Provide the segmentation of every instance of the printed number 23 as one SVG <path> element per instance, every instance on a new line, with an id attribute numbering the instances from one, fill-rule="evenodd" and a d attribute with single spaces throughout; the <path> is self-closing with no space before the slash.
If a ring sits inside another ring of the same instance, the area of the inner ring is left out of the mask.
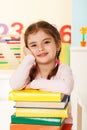
<path id="1" fill-rule="evenodd" d="M 5 42 L 5 39 L 1 36 L 6 35 L 7 35 L 9 30 L 8 26 L 6 24 L 0 23 L 0 30 L 2 30 L 1 34 L 0 35 L 0 42 Z M 12 24 L 11 27 L 13 28 L 14 26 L 14 29 L 17 25 L 19 27 L 14 31 L 16 32 L 20 35 L 22 32 L 23 28 L 23 24 L 19 23 L 20 22 L 16 22 Z M 17 39 L 15 37 L 11 37 L 11 39 Z M 19 38 L 20 38 L 20 37 L 19 36 Z"/>

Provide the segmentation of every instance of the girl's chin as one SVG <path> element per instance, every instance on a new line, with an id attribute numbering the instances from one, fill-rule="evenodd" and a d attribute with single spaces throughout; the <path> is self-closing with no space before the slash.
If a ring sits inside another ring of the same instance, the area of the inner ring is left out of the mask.
<path id="1" fill-rule="evenodd" d="M 37 61 L 37 64 L 49 64 L 50 62 L 51 61 L 47 61 L 41 60 L 43 61 Z"/>

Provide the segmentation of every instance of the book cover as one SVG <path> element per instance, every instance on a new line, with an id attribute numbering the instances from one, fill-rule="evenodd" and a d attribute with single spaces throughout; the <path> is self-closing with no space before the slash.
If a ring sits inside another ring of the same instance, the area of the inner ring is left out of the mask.
<path id="1" fill-rule="evenodd" d="M 67 118 L 68 116 L 68 106 L 64 109 L 47 109 L 43 108 L 45 109 L 41 108 L 15 108 L 17 118 L 18 116 L 23 117 L 54 117 Z"/>
<path id="2" fill-rule="evenodd" d="M 74 130 L 72 128 L 72 124 L 64 124 L 63 123 L 62 128 L 61 130 Z"/>
<path id="3" fill-rule="evenodd" d="M 9 100 L 20 101 L 55 101 L 60 102 L 62 99 L 64 95 L 64 94 L 57 92 L 50 92 L 38 90 L 32 89 L 28 89 L 30 90 L 14 90 L 9 92 L 8 98 Z"/>
<path id="4" fill-rule="evenodd" d="M 47 118 L 43 117 L 41 118 L 37 117 L 39 118 L 35 117 L 16 117 L 16 115 L 14 114 L 12 115 L 11 116 L 11 123 L 14 124 L 32 124 L 43 125 L 56 126 L 61 126 L 63 124 L 64 118 Z"/>
<path id="5" fill-rule="evenodd" d="M 61 127 L 62 126 L 51 126 L 41 125 L 37 125 L 23 124 L 10 124 L 10 130 L 62 130 Z"/>
<path id="6" fill-rule="evenodd" d="M 28 108 L 65 108 L 68 103 L 69 98 L 68 100 L 69 95 L 68 97 L 68 95 L 64 95 L 64 96 L 61 102 L 44 102 L 46 101 L 42 102 L 34 102 L 26 101 L 28 102 L 24 101 L 26 102 L 20 101 L 18 101 L 16 102 L 14 107 L 18 107 L 18 108 L 22 107 L 25 108 L 23 107 Z"/>

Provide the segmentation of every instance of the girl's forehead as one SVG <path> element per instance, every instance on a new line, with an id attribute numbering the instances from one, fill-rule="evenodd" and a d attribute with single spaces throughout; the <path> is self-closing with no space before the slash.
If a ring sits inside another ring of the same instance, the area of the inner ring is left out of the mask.
<path id="1" fill-rule="evenodd" d="M 43 35 L 51 35 L 49 34 L 45 31 L 41 29 L 37 31 L 35 31 L 29 35 L 38 35 L 36 34 Z"/>
<path id="2" fill-rule="evenodd" d="M 49 37 L 53 37 L 51 35 L 46 33 L 45 31 L 41 30 L 38 31 L 28 35 L 28 39 L 37 38 L 42 38 Z"/>

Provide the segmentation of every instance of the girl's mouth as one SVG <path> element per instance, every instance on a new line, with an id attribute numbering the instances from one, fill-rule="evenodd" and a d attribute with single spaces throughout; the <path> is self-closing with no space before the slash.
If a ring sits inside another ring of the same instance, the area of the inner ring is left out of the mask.
<path id="1" fill-rule="evenodd" d="M 48 53 L 42 53 L 36 56 L 40 57 L 44 57 L 48 55 Z"/>

